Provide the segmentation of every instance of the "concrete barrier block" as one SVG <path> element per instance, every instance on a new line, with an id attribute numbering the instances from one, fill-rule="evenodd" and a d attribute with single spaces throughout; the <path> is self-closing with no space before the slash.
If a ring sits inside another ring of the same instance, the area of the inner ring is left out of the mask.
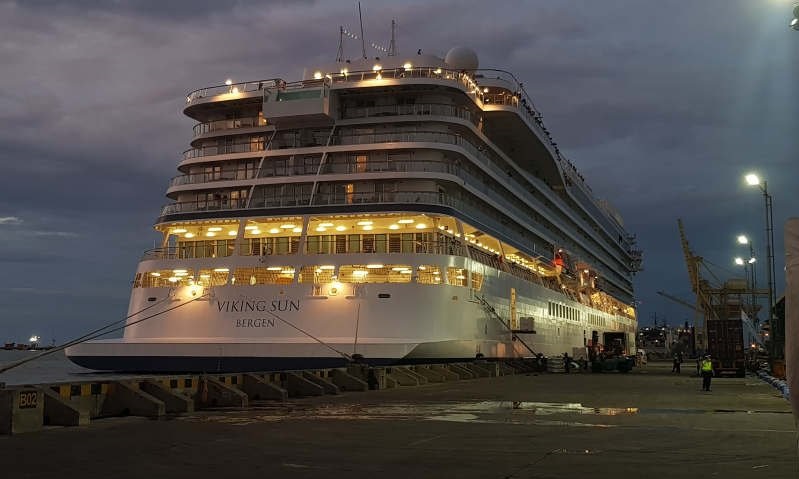
<path id="1" fill-rule="evenodd" d="M 213 377 L 204 376 L 200 378 L 197 395 L 195 397 L 195 405 L 201 407 L 239 407 L 243 408 L 248 406 L 248 399 L 247 394 L 240 390 L 226 384 Z"/>
<path id="2" fill-rule="evenodd" d="M 478 378 L 483 378 L 490 377 L 490 372 L 487 370 L 479 366 L 474 364 L 467 363 L 462 365 L 462 366 L 470 371 Z"/>
<path id="3" fill-rule="evenodd" d="M 367 382 L 357 377 L 353 376 L 342 370 L 332 370 L 332 382 L 336 385 L 343 391 L 365 391 L 369 389 L 369 386 Z"/>
<path id="4" fill-rule="evenodd" d="M 43 395 L 44 404 L 43 421 L 44 425 L 75 426 L 84 426 L 90 424 L 90 416 L 89 411 L 80 409 L 64 399 L 49 388 L 39 388 Z"/>
<path id="5" fill-rule="evenodd" d="M 479 368 L 488 374 L 488 377 L 497 377 L 499 374 L 499 370 L 497 366 L 497 363 L 493 362 L 483 361 L 477 361 L 471 365 L 476 368 Z"/>
<path id="6" fill-rule="evenodd" d="M 380 367 L 370 367 L 367 365 L 358 364 L 356 365 L 351 365 L 347 367 L 347 373 L 365 382 L 370 390 L 386 389 L 387 387 L 385 378 L 386 376 L 386 368 Z"/>
<path id="7" fill-rule="evenodd" d="M 286 401 L 288 397 L 288 391 L 277 385 L 267 381 L 259 376 L 253 374 L 243 373 L 242 390 L 248 395 L 249 399 L 258 400 L 271 400 Z"/>
<path id="8" fill-rule="evenodd" d="M 320 396 L 325 394 L 324 388 L 316 383 L 304 378 L 301 374 L 294 372 L 287 372 L 285 375 L 285 383 L 284 385 L 287 390 L 290 397 L 315 396 Z"/>
<path id="9" fill-rule="evenodd" d="M 499 374 L 504 376 L 507 375 L 513 375 L 517 372 L 514 368 L 503 362 L 498 362 L 497 364 L 499 372 Z"/>
<path id="10" fill-rule="evenodd" d="M 340 394 L 340 390 L 338 386 L 328 380 L 317 375 L 309 371 L 303 371 L 303 377 L 308 380 L 322 387 L 325 393 L 328 394 L 336 395 Z"/>
<path id="11" fill-rule="evenodd" d="M 138 384 L 140 389 L 161 401 L 165 404 L 166 413 L 190 413 L 194 412 L 194 401 L 189 397 L 185 396 L 181 393 L 175 392 L 163 386 L 162 384 L 155 381 L 146 380 Z"/>
<path id="12" fill-rule="evenodd" d="M 391 379 L 397 386 L 418 386 L 419 384 L 418 376 L 414 375 L 410 375 L 402 368 L 391 368 L 387 370 L 386 375 L 387 379 Z"/>
<path id="13" fill-rule="evenodd" d="M 457 374 L 462 379 L 473 379 L 477 377 L 475 373 L 459 364 L 451 363 L 446 365 L 450 370 Z"/>
<path id="14" fill-rule="evenodd" d="M 431 365 L 430 368 L 432 371 L 436 372 L 445 377 L 450 381 L 456 381 L 461 379 L 460 375 L 448 368 L 444 365 L 435 364 L 437 365 Z"/>
<path id="15" fill-rule="evenodd" d="M 431 369 L 431 368 L 424 366 L 415 366 L 413 369 L 414 372 L 426 378 L 428 382 L 437 383 L 446 382 L 447 378 L 438 372 Z"/>
<path id="16" fill-rule="evenodd" d="M 427 384 L 429 382 L 427 378 L 415 372 L 412 368 L 408 367 L 399 368 L 401 372 L 416 379 L 419 385 Z"/>
<path id="17" fill-rule="evenodd" d="M 163 417 L 166 413 L 166 408 L 164 402 L 143 391 L 138 388 L 138 384 L 120 381 L 116 381 L 109 384 L 107 392 L 103 406 L 102 415 L 112 416 L 123 415 L 130 415 L 157 418 Z"/>
<path id="18" fill-rule="evenodd" d="M 33 388 L 0 389 L 0 434 L 15 434 L 40 431 L 43 427 L 44 397 L 42 391 Z"/>
<path id="19" fill-rule="evenodd" d="M 384 373 L 383 377 L 384 389 L 388 389 L 395 388 L 399 387 L 400 385 L 394 377 L 387 373 Z"/>

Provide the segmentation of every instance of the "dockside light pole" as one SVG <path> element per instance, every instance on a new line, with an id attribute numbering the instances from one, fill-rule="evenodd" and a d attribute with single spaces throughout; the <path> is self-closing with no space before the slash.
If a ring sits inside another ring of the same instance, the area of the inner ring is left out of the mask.
<path id="1" fill-rule="evenodd" d="M 745 267 L 745 271 L 747 265 L 751 265 L 751 296 L 752 318 L 753 324 L 756 324 L 758 320 L 757 316 L 756 301 L 756 290 L 757 286 L 756 277 L 756 268 L 755 264 L 757 260 L 754 251 L 753 242 L 745 235 L 739 235 L 737 238 L 738 243 L 742 245 L 748 245 L 750 254 L 748 260 L 741 259 L 741 263 L 738 262 L 739 257 L 735 259 L 736 264 L 743 264 Z"/>
<path id="2" fill-rule="evenodd" d="M 746 183 L 751 186 L 758 186 L 763 194 L 765 206 L 767 269 L 768 283 L 768 319 L 771 330 L 772 342 L 774 346 L 774 355 L 780 358 L 783 354 L 782 348 L 779 345 L 784 337 L 774 316 L 775 292 L 775 278 L 774 255 L 772 198 L 767 189 L 767 182 L 762 180 L 755 174 L 750 173 L 745 176 Z"/>

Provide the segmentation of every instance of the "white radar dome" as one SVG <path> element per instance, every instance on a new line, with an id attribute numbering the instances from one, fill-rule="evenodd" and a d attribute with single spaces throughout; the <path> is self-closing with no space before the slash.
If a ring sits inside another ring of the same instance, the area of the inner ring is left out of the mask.
<path id="1" fill-rule="evenodd" d="M 445 63 L 454 70 L 467 70 L 469 71 L 478 69 L 479 63 L 477 55 L 472 49 L 464 47 L 454 47 L 445 55 Z"/>

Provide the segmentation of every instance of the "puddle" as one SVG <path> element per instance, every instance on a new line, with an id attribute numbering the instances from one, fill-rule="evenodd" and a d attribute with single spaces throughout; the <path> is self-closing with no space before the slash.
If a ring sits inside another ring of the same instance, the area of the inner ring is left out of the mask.
<path id="1" fill-rule="evenodd" d="M 229 411 L 223 413 L 199 414 L 177 418 L 180 420 L 215 423 L 236 426 L 243 426 L 260 423 L 300 420 L 327 420 L 360 421 L 385 420 L 398 421 L 437 421 L 467 423 L 481 423 L 609 428 L 618 426 L 589 421 L 581 423 L 576 417 L 618 417 L 648 415 L 743 414 L 791 414 L 791 411 L 777 411 L 733 409 L 719 409 L 637 408 L 633 407 L 619 408 L 588 407 L 578 403 L 533 402 L 527 401 L 478 401 L 474 402 L 357 404 L 331 404 L 319 405 L 288 403 L 284 404 L 260 404 L 245 410 Z"/>

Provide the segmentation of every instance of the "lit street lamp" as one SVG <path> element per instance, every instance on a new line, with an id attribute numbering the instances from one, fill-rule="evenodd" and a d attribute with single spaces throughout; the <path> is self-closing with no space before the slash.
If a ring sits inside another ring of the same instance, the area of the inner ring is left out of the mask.
<path id="1" fill-rule="evenodd" d="M 743 258 L 736 258 L 735 261 L 737 265 L 744 265 L 746 274 L 746 266 L 751 264 L 751 309 L 752 314 L 751 318 L 756 324 L 757 320 L 756 297 L 756 273 L 755 262 L 757 261 L 755 256 L 753 244 L 746 235 L 739 235 L 737 238 L 738 243 L 742 245 L 749 245 L 749 259 L 744 262 Z M 740 259 L 741 263 L 737 262 Z M 747 282 L 749 279 L 747 276 Z"/>
<path id="2" fill-rule="evenodd" d="M 768 316 L 769 324 L 773 333 L 772 341 L 776 348 L 775 352 L 778 357 L 782 356 L 782 347 L 776 343 L 783 338 L 781 331 L 778 331 L 779 327 L 774 319 L 775 291 L 774 243 L 773 236 L 773 227 L 772 198 L 767 189 L 767 182 L 762 180 L 755 174 L 750 173 L 745 176 L 746 183 L 751 186 L 758 186 L 763 194 L 765 204 L 766 238 L 767 267 L 768 287 Z"/>
<path id="3" fill-rule="evenodd" d="M 746 280 L 746 287 L 751 293 L 749 317 L 752 322 L 756 324 L 756 309 L 755 290 L 753 281 L 750 281 L 750 277 L 749 266 L 752 265 L 750 269 L 754 270 L 754 266 L 755 258 L 750 258 L 748 261 L 741 257 L 736 257 L 734 260 L 735 264 L 739 266 L 743 266 Z"/>

